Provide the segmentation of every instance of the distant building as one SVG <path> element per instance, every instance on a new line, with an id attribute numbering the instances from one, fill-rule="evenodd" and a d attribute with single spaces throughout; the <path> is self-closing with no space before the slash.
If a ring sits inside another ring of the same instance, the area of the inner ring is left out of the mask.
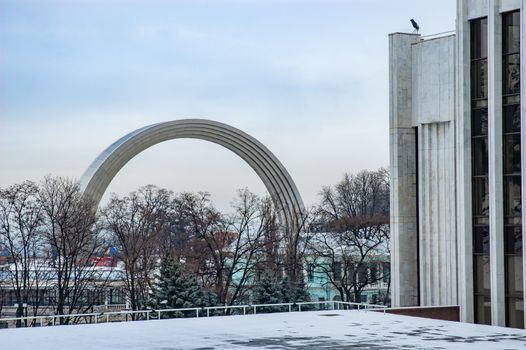
<path id="1" fill-rule="evenodd" d="M 520 78 L 526 67 L 523 53 L 526 15 L 519 10 L 526 2 L 518 0 L 457 0 L 457 27 L 455 32 L 425 37 L 416 34 L 394 33 L 389 36 L 391 210 L 391 231 L 392 301 L 395 306 L 424 305 L 460 305 L 462 321 L 524 328 L 524 243 L 523 228 L 526 222 L 521 203 L 522 193 L 526 188 L 520 169 L 526 168 L 526 159 L 521 152 L 521 144 L 526 140 L 524 88 L 520 87 Z"/>
<path id="2" fill-rule="evenodd" d="M 321 266 L 320 261 L 307 263 L 304 279 L 312 301 L 325 301 L 342 300 L 340 292 L 337 287 L 343 284 L 351 285 L 353 282 L 351 279 L 352 272 L 344 273 L 342 263 L 338 262 L 331 266 Z M 366 281 L 371 281 L 361 291 L 359 300 L 355 300 L 353 294 L 350 301 L 366 303 L 383 304 L 389 292 L 389 256 L 383 256 L 368 263 L 366 268 L 359 269 L 356 274 L 356 278 Z"/>
<path id="3" fill-rule="evenodd" d="M 91 308 L 98 311 L 106 310 L 110 307 L 120 309 L 124 308 L 127 302 L 125 290 L 125 278 L 122 263 L 118 263 L 116 248 L 109 247 L 102 256 L 94 256 L 87 260 L 85 266 L 85 284 L 81 291 L 76 304 L 80 310 Z M 42 257 L 34 257 L 27 263 L 29 267 L 26 283 L 27 287 L 23 288 L 24 302 L 27 306 L 27 314 L 47 315 L 53 312 L 56 306 L 58 292 L 57 288 L 58 280 L 57 271 L 52 262 L 53 254 L 47 254 Z M 11 317 L 15 315 L 18 299 L 16 289 L 16 267 L 7 249 L 0 253 L 0 316 L 6 316 Z"/>

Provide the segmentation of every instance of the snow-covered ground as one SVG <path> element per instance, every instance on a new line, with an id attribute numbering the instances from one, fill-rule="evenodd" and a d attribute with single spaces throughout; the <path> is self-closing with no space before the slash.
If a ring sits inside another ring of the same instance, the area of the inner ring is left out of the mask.
<path id="1" fill-rule="evenodd" d="M 18 350 L 35 349 L 43 350 L 60 349 L 155 349 L 162 350 L 189 349 L 253 349 L 257 348 L 278 349 L 410 349 L 526 349 L 526 331 L 522 330 L 442 321 L 363 311 L 336 311 L 303 312 L 283 313 L 203 318 L 143 321 L 117 323 L 0 330 L 0 349 L 14 349 Z"/>

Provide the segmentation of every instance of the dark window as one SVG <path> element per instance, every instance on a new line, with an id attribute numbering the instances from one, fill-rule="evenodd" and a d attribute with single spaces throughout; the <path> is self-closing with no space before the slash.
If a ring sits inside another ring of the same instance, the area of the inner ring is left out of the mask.
<path id="1" fill-rule="evenodd" d="M 488 44 L 487 35 L 487 18 L 483 18 L 476 20 L 471 21 L 471 59 L 486 58 L 487 56 L 487 42 Z"/>
<path id="2" fill-rule="evenodd" d="M 471 97 L 473 101 L 473 107 L 481 107 L 487 105 L 476 101 L 482 99 L 487 99 L 488 87 L 488 76 L 487 59 L 485 58 L 483 59 L 478 59 L 473 61 L 471 66 L 472 70 L 472 84 Z"/>
<path id="3" fill-rule="evenodd" d="M 370 269 L 369 267 L 370 279 L 371 283 L 375 283 L 378 279 L 378 270 L 376 264 L 371 264 Z"/>
<path id="4" fill-rule="evenodd" d="M 522 216 L 521 193 L 521 138 L 520 131 L 521 127 L 520 104 L 520 13 L 516 11 L 502 14 L 502 53 L 503 107 L 502 111 L 503 129 L 503 180 L 505 264 L 506 326 L 524 328 L 524 317 L 522 277 Z"/>
<path id="5" fill-rule="evenodd" d="M 504 176 L 504 217 L 512 217 L 521 218 L 521 180 L 520 176 Z"/>
<path id="6" fill-rule="evenodd" d="M 510 105 L 505 105 L 503 109 L 503 123 L 504 121 L 503 129 L 504 133 L 520 133 L 520 104 L 512 104 Z"/>
<path id="7" fill-rule="evenodd" d="M 516 174 L 520 175 L 521 171 L 521 155 L 520 132 L 515 134 L 505 135 L 503 139 L 504 157 L 504 170 L 504 175 L 511 175 Z"/>
<path id="8" fill-rule="evenodd" d="M 487 174 L 486 176 L 476 177 L 473 178 L 472 190 L 473 194 L 473 216 L 478 217 L 483 217 L 487 218 L 489 214 L 489 202 L 488 183 Z"/>
<path id="9" fill-rule="evenodd" d="M 308 281 L 311 282 L 314 280 L 314 265 L 312 264 L 308 264 L 307 267 L 307 273 Z"/>
<path id="10" fill-rule="evenodd" d="M 471 21 L 471 119 L 472 181 L 472 213 L 473 225 L 472 229 L 473 249 L 473 275 L 475 316 L 475 323 L 490 323 L 490 314 L 489 245 L 489 203 L 488 180 L 488 112 L 487 108 L 488 84 L 487 43 L 487 19 L 483 18 Z"/>
<path id="11" fill-rule="evenodd" d="M 523 298 L 506 297 L 506 323 L 507 325 L 515 328 L 519 328 L 524 329 L 524 311 Z"/>
<path id="12" fill-rule="evenodd" d="M 506 324 L 509 326 L 519 328 L 524 328 L 524 316 L 523 293 L 522 275 L 523 271 L 522 256 L 516 255 L 506 256 L 505 264 L 506 276 L 506 284 L 507 288 L 506 293 Z"/>
<path id="13" fill-rule="evenodd" d="M 503 54 L 518 53 L 520 52 L 520 11 L 515 11 L 513 12 L 506 13 L 502 15 L 503 25 L 503 42 L 502 40 L 503 48 Z"/>
<path id="14" fill-rule="evenodd" d="M 358 282 L 361 284 L 366 284 L 368 280 L 367 272 L 367 268 L 364 264 L 358 266 Z"/>
<path id="15" fill-rule="evenodd" d="M 473 267 L 478 277 L 474 286 L 474 290 L 476 294 L 480 294 L 482 295 L 489 294 L 490 290 L 490 260 L 489 255 L 476 255 L 474 261 L 474 265 Z"/>
<path id="16" fill-rule="evenodd" d="M 382 265 L 383 282 L 386 283 L 390 282 L 389 281 L 390 275 L 390 263 L 388 262 L 383 262 Z"/>
<path id="17" fill-rule="evenodd" d="M 481 137 L 473 138 L 472 142 L 473 152 L 472 150 L 473 156 L 472 160 L 473 164 L 473 176 L 486 176 L 488 173 L 488 140 L 486 135 L 485 137 Z"/>
<path id="18" fill-rule="evenodd" d="M 504 233 L 505 237 L 504 236 L 505 246 L 505 254 L 509 255 L 513 255 L 522 256 L 522 225 L 506 225 L 504 229 Z"/>
<path id="19" fill-rule="evenodd" d="M 473 249 L 475 254 L 489 254 L 489 226 L 474 226 L 473 228 L 474 244 Z"/>
<path id="20" fill-rule="evenodd" d="M 520 93 L 520 54 L 511 54 L 503 57 L 503 84 L 504 82 L 503 91 L 503 95 L 516 94 Z"/>
<path id="21" fill-rule="evenodd" d="M 333 272 L 334 280 L 338 281 L 341 280 L 342 276 L 342 266 L 341 262 L 335 262 L 333 268 L 334 271 Z"/>
<path id="22" fill-rule="evenodd" d="M 521 257 L 517 256 L 510 256 L 512 255 L 506 257 L 505 262 L 507 272 L 506 273 L 506 277 L 509 286 L 508 293 L 509 297 L 521 298 L 522 300 L 523 290 L 522 276 L 523 270 L 522 261 Z"/>
<path id="23" fill-rule="evenodd" d="M 352 284 L 354 284 L 356 281 L 356 271 L 355 267 L 351 264 L 348 268 L 348 282 Z"/>
<path id="24" fill-rule="evenodd" d="M 474 315 L 476 323 L 491 325 L 491 300 L 489 296 L 481 295 L 475 295 L 474 302 L 475 306 Z"/>
<path id="25" fill-rule="evenodd" d="M 479 136 L 488 136 L 488 111 L 486 107 L 481 109 L 477 109 L 473 110 L 472 117 L 472 137 Z"/>

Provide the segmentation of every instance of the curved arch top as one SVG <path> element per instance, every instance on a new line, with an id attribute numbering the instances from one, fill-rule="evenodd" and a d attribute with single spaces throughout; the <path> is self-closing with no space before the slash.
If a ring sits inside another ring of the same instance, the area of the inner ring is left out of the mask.
<path id="1" fill-rule="evenodd" d="M 302 199 L 294 182 L 279 160 L 260 142 L 246 133 L 229 125 L 211 120 L 199 119 L 182 119 L 149 125 L 134 131 L 120 138 L 101 153 L 86 170 L 81 179 L 82 192 L 91 198 L 97 206 L 110 183 L 114 177 L 127 162 L 145 149 L 164 141 L 180 138 L 188 138 L 206 140 L 220 145 L 230 150 L 242 158 L 257 174 L 263 182 L 280 213 L 280 217 L 287 229 L 294 230 L 300 227 L 305 211 Z"/>

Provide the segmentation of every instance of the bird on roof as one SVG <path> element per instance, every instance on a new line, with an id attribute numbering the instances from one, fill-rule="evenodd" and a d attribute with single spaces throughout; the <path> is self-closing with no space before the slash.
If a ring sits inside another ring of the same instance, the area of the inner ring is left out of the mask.
<path id="1" fill-rule="evenodd" d="M 414 19 L 410 19 L 410 21 L 412 25 L 415 30 L 414 31 L 415 33 L 419 33 L 418 32 L 420 28 L 416 21 Z"/>

